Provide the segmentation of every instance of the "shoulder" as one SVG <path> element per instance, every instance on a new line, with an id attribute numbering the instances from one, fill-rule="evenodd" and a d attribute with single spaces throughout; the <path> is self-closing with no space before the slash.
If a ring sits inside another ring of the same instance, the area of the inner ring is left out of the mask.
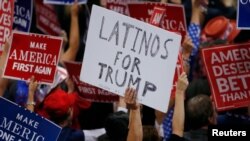
<path id="1" fill-rule="evenodd" d="M 184 141 L 188 141 L 184 139 L 186 138 L 182 137 L 178 136 L 179 135 L 172 134 L 169 139 L 168 141 Z"/>
<path id="2" fill-rule="evenodd" d="M 208 130 L 206 129 L 198 129 L 194 130 L 191 130 L 187 132 L 184 133 L 184 137 L 186 140 L 197 141 L 208 141 Z"/>
<path id="3" fill-rule="evenodd" d="M 77 130 L 69 128 L 63 128 L 59 137 L 58 141 L 60 141 L 60 139 L 64 139 L 64 140 L 66 139 L 68 141 L 84 141 L 85 139 L 85 137 L 83 131 L 79 130 Z"/>

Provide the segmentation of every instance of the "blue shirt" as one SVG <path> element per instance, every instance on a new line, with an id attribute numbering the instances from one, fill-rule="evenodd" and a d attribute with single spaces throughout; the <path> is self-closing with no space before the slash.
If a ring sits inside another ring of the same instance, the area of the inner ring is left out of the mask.
<path id="1" fill-rule="evenodd" d="M 84 134 L 82 130 L 78 130 L 67 127 L 64 127 L 61 132 L 57 141 L 85 141 L 85 137 Z"/>

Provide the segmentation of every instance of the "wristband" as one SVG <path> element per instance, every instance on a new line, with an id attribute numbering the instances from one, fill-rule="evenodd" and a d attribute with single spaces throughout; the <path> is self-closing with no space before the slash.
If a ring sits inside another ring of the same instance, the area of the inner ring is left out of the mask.
<path id="1" fill-rule="evenodd" d="M 37 104 L 33 101 L 31 102 L 27 102 L 26 105 L 31 105 L 35 106 Z"/>

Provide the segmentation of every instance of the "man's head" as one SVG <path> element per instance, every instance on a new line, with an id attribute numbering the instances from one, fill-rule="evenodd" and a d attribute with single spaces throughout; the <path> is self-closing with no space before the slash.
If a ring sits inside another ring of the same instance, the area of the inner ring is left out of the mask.
<path id="1" fill-rule="evenodd" d="M 160 137 L 157 130 L 154 126 L 148 125 L 144 125 L 143 128 L 143 141 L 160 141 Z"/>
<path id="2" fill-rule="evenodd" d="M 44 109 L 48 115 L 48 118 L 54 122 L 58 124 L 61 124 L 66 121 L 71 121 L 73 114 L 72 116 L 73 110 L 73 105 L 75 101 L 75 97 L 76 98 L 74 94 L 69 94 L 64 91 L 60 89 L 56 89 L 52 91 L 51 92 L 45 99 L 44 102 Z"/>
<path id="3" fill-rule="evenodd" d="M 111 141 L 126 141 L 126 140 L 128 133 L 128 129 L 129 119 L 128 114 L 120 111 L 118 112 L 112 113 L 111 115 L 107 117 L 105 124 L 105 127 L 106 133 Z"/>
<path id="4" fill-rule="evenodd" d="M 191 129 L 198 129 L 211 124 L 216 124 L 216 117 L 217 115 L 213 104 L 211 98 L 206 95 L 200 94 L 188 100 L 187 101 L 185 108 L 186 116 L 186 121 L 188 125 Z"/>

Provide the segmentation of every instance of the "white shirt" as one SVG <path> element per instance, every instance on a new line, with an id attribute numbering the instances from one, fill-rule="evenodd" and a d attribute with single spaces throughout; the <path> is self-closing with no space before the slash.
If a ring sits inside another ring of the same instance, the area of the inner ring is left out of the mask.
<path id="1" fill-rule="evenodd" d="M 104 128 L 100 128 L 100 129 L 84 130 L 83 130 L 85 137 L 85 141 L 97 141 L 97 138 L 101 135 L 105 133 L 106 133 L 106 132 Z"/>

